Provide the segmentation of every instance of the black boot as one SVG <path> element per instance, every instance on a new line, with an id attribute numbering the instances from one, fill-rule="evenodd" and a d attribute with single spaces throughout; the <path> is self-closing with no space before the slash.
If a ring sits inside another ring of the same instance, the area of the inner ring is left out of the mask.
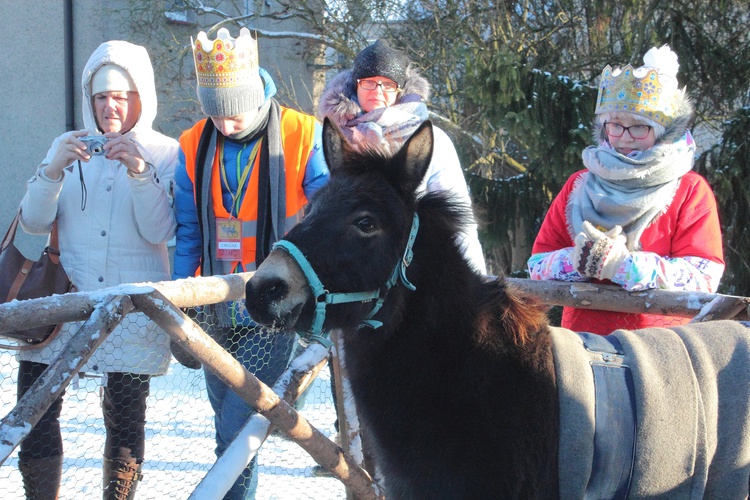
<path id="1" fill-rule="evenodd" d="M 103 500 L 134 500 L 137 483 L 142 479 L 142 463 L 135 460 L 129 461 L 125 461 L 118 459 L 110 459 L 105 457 L 103 460 Z"/>
<path id="2" fill-rule="evenodd" d="M 63 457 L 60 455 L 51 457 L 32 459 L 19 458 L 19 469 L 22 475 L 26 499 L 31 500 L 56 500 L 58 496 L 62 472 Z"/>

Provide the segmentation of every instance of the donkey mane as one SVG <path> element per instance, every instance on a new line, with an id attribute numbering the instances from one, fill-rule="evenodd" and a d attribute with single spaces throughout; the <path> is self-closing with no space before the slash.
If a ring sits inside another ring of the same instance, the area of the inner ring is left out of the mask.
<path id="1" fill-rule="evenodd" d="M 509 283 L 502 277 L 488 278 L 480 288 L 479 299 L 479 312 L 476 319 L 476 332 L 475 341 L 480 345 L 496 345 L 498 341 L 497 331 L 505 331 L 512 335 L 513 343 L 518 346 L 525 345 L 538 331 L 547 329 L 548 321 L 544 306 L 538 298 L 528 294 L 517 287 Z M 448 192 L 438 191 L 429 193 L 417 201 L 417 211 L 424 225 L 429 226 L 429 232 L 435 235 L 432 240 L 443 239 L 453 241 L 456 254 L 466 267 L 471 268 L 454 241 L 461 228 L 472 221 L 472 213 L 470 208 L 455 201 Z M 450 258 L 443 255 L 443 259 Z"/>
<path id="2" fill-rule="evenodd" d="M 499 311 L 500 330 L 511 334 L 515 345 L 520 347 L 530 342 L 533 337 L 548 326 L 548 319 L 538 298 L 527 294 L 515 286 L 504 280 L 498 279 L 490 289 L 481 306 L 481 311 L 477 319 L 477 342 L 481 344 L 492 344 L 497 342 L 497 326 L 493 324 Z M 504 307 L 497 307 L 500 303 Z"/>

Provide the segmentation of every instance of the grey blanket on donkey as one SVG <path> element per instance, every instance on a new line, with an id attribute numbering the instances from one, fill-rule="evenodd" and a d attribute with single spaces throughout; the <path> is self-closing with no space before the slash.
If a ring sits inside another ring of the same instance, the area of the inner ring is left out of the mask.
<path id="1" fill-rule="evenodd" d="M 671 328 L 650 328 L 636 331 L 618 330 L 611 334 L 618 338 L 625 353 L 624 362 L 632 371 L 636 401 L 637 430 L 632 481 L 628 497 L 747 499 L 750 476 L 750 328 L 738 321 L 714 321 Z M 590 364 L 591 356 L 584 348 L 581 338 L 569 329 L 553 328 L 553 348 L 560 401 L 560 499 L 582 499 L 592 469 L 594 422 L 594 380 Z"/>

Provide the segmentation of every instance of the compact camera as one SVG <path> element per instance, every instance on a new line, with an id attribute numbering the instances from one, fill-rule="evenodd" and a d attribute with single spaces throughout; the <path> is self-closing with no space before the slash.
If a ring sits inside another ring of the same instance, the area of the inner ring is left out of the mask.
<path id="1" fill-rule="evenodd" d="M 93 156 L 99 156 L 105 154 L 104 147 L 105 143 L 110 139 L 104 136 L 84 136 L 77 138 L 82 142 L 86 144 L 88 153 Z"/>

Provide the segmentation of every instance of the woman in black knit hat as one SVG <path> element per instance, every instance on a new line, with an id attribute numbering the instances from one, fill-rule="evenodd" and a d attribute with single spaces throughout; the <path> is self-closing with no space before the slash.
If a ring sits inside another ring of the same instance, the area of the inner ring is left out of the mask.
<path id="1" fill-rule="evenodd" d="M 319 106 L 319 119 L 329 118 L 341 129 L 351 144 L 376 148 L 393 155 L 429 115 L 426 104 L 429 97 L 430 84 L 412 67 L 409 58 L 402 52 L 394 48 L 385 40 L 381 39 L 364 49 L 356 56 L 352 69 L 341 72 L 330 81 L 322 94 Z M 445 132 L 433 125 L 434 141 L 433 159 L 421 187 L 421 192 L 450 191 L 456 200 L 471 205 L 468 189 L 454 145 Z M 478 272 L 485 274 L 487 269 L 478 236 L 476 223 L 472 223 L 466 226 L 457 240 L 467 259 Z"/>

